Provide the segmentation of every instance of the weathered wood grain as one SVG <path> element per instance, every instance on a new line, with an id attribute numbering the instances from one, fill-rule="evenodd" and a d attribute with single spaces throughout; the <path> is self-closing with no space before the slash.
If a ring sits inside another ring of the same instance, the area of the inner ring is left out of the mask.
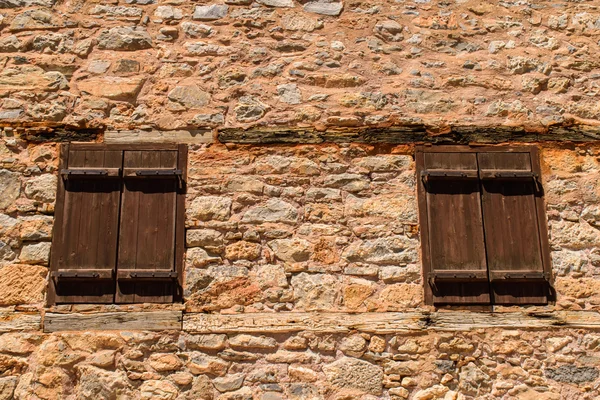
<path id="1" fill-rule="evenodd" d="M 41 329 L 41 315 L 34 313 L 27 313 L 17 312 L 10 310 L 12 311 L 0 311 L 0 333 L 19 331 L 35 331 Z"/>
<path id="2" fill-rule="evenodd" d="M 143 143 L 185 143 L 189 144 L 198 143 L 213 143 L 213 134 L 211 130 L 205 129 L 198 129 L 196 130 L 157 131 L 157 130 L 145 131 L 141 130 L 119 131 L 109 130 L 104 133 L 104 142 L 108 144 L 120 144 Z"/>
<path id="3" fill-rule="evenodd" d="M 192 314 L 184 315 L 183 330 L 192 333 L 285 333 L 303 331 L 309 331 L 317 333 L 347 333 L 353 331 L 382 334 L 392 334 L 407 331 L 432 330 L 439 331 L 465 331 L 482 328 L 540 329 L 565 328 L 577 328 L 600 329 L 600 313 L 593 311 L 568 311 L 541 313 L 514 312 L 492 313 L 441 311 L 430 313 L 397 313 L 393 312 L 356 314 L 323 312 L 301 313 L 263 313 L 232 315 Z"/>
<path id="4" fill-rule="evenodd" d="M 223 143 L 258 144 L 297 143 L 324 143 L 328 142 L 337 143 L 347 142 L 400 144 L 405 143 L 462 144 L 475 143 L 504 143 L 517 142 L 521 143 L 536 142 L 595 142 L 600 140 L 600 127 L 588 125 L 557 125 L 545 129 L 527 130 L 522 126 L 452 126 L 444 128 L 440 133 L 437 128 L 420 124 L 407 125 L 376 128 L 367 128 L 363 127 L 351 128 L 330 127 L 325 132 L 311 128 L 254 128 L 246 130 L 239 128 L 228 128 L 220 129 L 218 133 L 218 140 Z"/>
<path id="5" fill-rule="evenodd" d="M 50 313 L 46 313 L 44 319 L 44 332 L 71 331 L 110 330 L 146 330 L 151 331 L 174 330 L 181 330 L 182 326 L 182 311 L 152 311 L 150 312 L 115 312 L 91 314 L 72 313 L 68 314 Z"/>

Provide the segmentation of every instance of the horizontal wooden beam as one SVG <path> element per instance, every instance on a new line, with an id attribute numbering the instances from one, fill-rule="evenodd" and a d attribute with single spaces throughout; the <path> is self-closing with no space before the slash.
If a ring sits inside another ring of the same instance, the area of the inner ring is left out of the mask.
<path id="1" fill-rule="evenodd" d="M 482 328 L 537 329 L 568 328 L 579 328 L 600 329 L 600 313 L 593 311 L 567 311 L 543 313 L 511 312 L 502 313 L 456 312 L 447 312 L 397 313 L 393 312 L 352 314 L 348 313 L 323 312 L 297 313 L 293 312 L 283 313 L 264 313 L 229 315 L 207 314 L 184 314 L 183 330 L 192 333 L 285 333 L 303 331 L 309 331 L 317 333 L 347 333 L 353 331 L 381 334 L 392 334 L 407 331 L 433 330 L 438 331 L 465 331 Z"/>
<path id="2" fill-rule="evenodd" d="M 304 143 L 340 143 L 344 142 L 401 144 L 408 143 L 455 144 L 482 143 L 496 144 L 501 143 L 562 142 L 595 142 L 600 141 L 600 126 L 584 125 L 559 125 L 531 130 L 527 130 L 522 126 L 450 126 L 445 128 L 440 132 L 437 128 L 421 124 L 371 128 L 367 127 L 345 128 L 333 127 L 323 130 L 317 130 L 313 128 L 272 128 L 274 127 L 244 129 L 240 128 L 220 128 L 217 136 L 220 143 L 255 144 Z"/>
<path id="3" fill-rule="evenodd" d="M 45 313 L 43 328 L 44 332 L 70 331 L 111 330 L 139 330 L 144 331 L 182 330 L 182 311 L 150 311 L 148 312 L 118 312 L 96 313 L 85 314 L 79 313 Z"/>
<path id="4" fill-rule="evenodd" d="M 39 331 L 41 328 L 41 315 L 36 313 L 25 313 L 11 310 L 9 311 L 0 311 L 0 333 L 19 331 Z"/>
<path id="5" fill-rule="evenodd" d="M 213 143 L 213 132 L 209 129 L 197 129 L 193 130 L 181 130 L 167 131 L 151 130 L 147 131 L 141 130 L 120 130 L 122 131 L 109 130 L 104 133 L 104 142 L 108 144 L 123 144 L 146 143 L 177 143 L 188 144 L 209 143 Z"/>

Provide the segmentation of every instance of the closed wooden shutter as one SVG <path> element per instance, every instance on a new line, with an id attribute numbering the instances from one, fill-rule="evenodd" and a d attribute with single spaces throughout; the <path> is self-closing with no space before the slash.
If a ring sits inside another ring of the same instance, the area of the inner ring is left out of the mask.
<path id="1" fill-rule="evenodd" d="M 421 214 L 421 223 L 427 223 L 426 233 L 423 238 L 423 251 L 424 261 L 429 267 L 426 273 L 427 280 L 426 293 L 430 292 L 434 304 L 490 304 L 490 296 L 485 253 L 485 249 L 476 154 L 470 153 L 447 152 L 443 153 L 428 152 L 421 155 L 422 161 L 420 189 L 422 193 L 420 197 L 426 204 L 420 204 Z"/>
<path id="2" fill-rule="evenodd" d="M 51 262 L 51 286 L 49 302 L 64 303 L 112 303 L 114 296 L 114 276 L 116 263 L 121 183 L 119 175 L 122 159 L 122 151 L 101 149 L 93 150 L 77 150 L 65 145 L 61 152 L 61 173 L 59 185 Z"/>
<path id="3" fill-rule="evenodd" d="M 546 304 L 549 292 L 548 278 L 543 259 L 544 250 L 543 240 L 545 236 L 545 218 L 541 219 L 538 210 L 538 205 L 541 201 L 541 189 L 537 171 L 533 170 L 530 152 L 483 152 L 477 154 L 482 185 L 482 202 L 488 267 L 493 295 L 494 304 Z"/>
<path id="4" fill-rule="evenodd" d="M 177 287 L 176 252 L 177 194 L 181 184 L 181 173 L 178 162 L 178 152 L 174 150 L 149 150 L 135 151 L 124 151 L 123 167 L 124 185 L 121 201 L 121 220 L 117 274 L 117 303 L 172 302 Z"/>

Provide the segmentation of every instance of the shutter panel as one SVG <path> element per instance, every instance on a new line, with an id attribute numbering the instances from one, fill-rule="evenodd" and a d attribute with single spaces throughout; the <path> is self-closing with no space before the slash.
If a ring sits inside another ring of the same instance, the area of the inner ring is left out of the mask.
<path id="1" fill-rule="evenodd" d="M 59 184 L 59 197 L 57 202 L 56 219 L 51 262 L 51 293 L 55 295 L 55 303 L 113 303 L 115 290 L 114 275 L 116 262 L 119 219 L 119 205 L 121 182 L 118 176 L 122 161 L 122 151 L 92 150 L 78 150 L 72 146 L 64 145 L 61 151 L 61 178 Z"/>
<path id="2" fill-rule="evenodd" d="M 119 239 L 119 248 L 117 272 L 117 303 L 171 302 L 175 293 L 177 273 L 175 266 L 175 231 L 178 188 L 181 182 L 176 170 L 178 165 L 178 152 L 174 150 L 145 150 L 141 151 L 125 151 L 123 160 L 124 176 L 124 185 L 121 203 L 121 221 Z"/>
<path id="3" fill-rule="evenodd" d="M 539 226 L 546 221 L 539 221 L 538 207 L 541 203 L 541 191 L 532 166 L 530 152 L 487 152 L 478 154 L 478 158 L 482 187 L 482 204 L 484 220 L 487 259 L 493 295 L 495 304 L 546 304 L 549 291 L 548 277 L 544 270 L 542 237 Z"/>
<path id="4" fill-rule="evenodd" d="M 480 197 L 480 188 L 477 173 L 477 159 L 475 153 L 441 153 L 425 152 L 423 156 L 423 169 L 420 174 L 425 193 L 428 240 L 425 258 L 429 259 L 428 283 L 431 289 L 434 304 L 490 304 L 490 296 L 487 272 Z"/>

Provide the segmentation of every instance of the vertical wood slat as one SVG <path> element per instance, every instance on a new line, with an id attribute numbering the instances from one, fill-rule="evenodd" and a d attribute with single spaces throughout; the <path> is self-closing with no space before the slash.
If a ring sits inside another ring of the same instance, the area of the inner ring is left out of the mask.
<path id="1" fill-rule="evenodd" d="M 488 260 L 488 267 L 491 273 L 499 271 L 529 271 L 544 272 L 536 201 L 537 194 L 534 179 L 512 180 L 484 179 L 482 183 L 482 201 Z M 546 282 L 492 281 L 492 288 L 495 304 L 545 304 L 547 300 Z M 531 171 L 530 153 L 478 153 L 479 167 L 485 170 L 514 170 Z"/>
<path id="2" fill-rule="evenodd" d="M 429 240 L 430 274 L 427 283 L 433 288 L 433 302 L 437 304 L 490 304 L 489 284 L 486 279 L 487 273 L 479 184 L 477 179 L 429 179 L 427 183 L 421 182 L 422 186 L 426 184 L 427 229 Z M 477 162 L 476 153 L 424 153 L 424 169 L 440 169 L 457 171 L 466 170 L 477 171 Z M 436 272 L 453 271 L 477 272 L 484 277 L 476 281 L 466 281 L 458 279 L 452 281 L 438 280 L 433 277 Z"/>
<path id="3" fill-rule="evenodd" d="M 119 262 L 118 269 L 150 269 L 175 271 L 175 222 L 177 187 L 177 180 L 160 178 L 145 177 L 125 179 L 121 209 L 121 222 L 119 246 Z M 117 284 L 117 303 L 146 302 L 172 302 L 174 285 L 171 281 L 140 281 L 119 280 Z M 124 160 L 124 168 L 150 169 L 155 168 L 177 168 L 177 151 L 125 151 Z"/>
<path id="4" fill-rule="evenodd" d="M 183 287 L 184 265 L 185 243 L 185 199 L 187 188 L 186 184 L 187 178 L 188 146 L 184 144 L 179 144 L 178 149 L 177 168 L 181 170 L 183 174 L 177 190 L 175 225 L 175 267 L 178 277 L 173 300 L 176 301 L 183 301 Z"/>
<path id="5" fill-rule="evenodd" d="M 64 256 L 66 250 L 64 238 L 65 231 L 64 227 L 65 221 L 64 215 L 65 193 L 65 185 L 63 179 L 58 179 L 58 183 L 53 227 L 51 251 L 50 256 L 50 270 L 55 272 L 58 268 L 60 256 Z M 59 156 L 59 170 L 66 168 L 68 164 L 69 143 L 60 145 Z M 56 290 L 54 282 L 50 277 L 46 303 L 48 305 L 53 305 L 56 301 Z"/>
<path id="6" fill-rule="evenodd" d="M 106 269 L 114 272 L 116 261 L 116 234 L 118 227 L 118 215 L 114 210 L 118 207 L 120 194 L 120 180 L 111 178 L 67 179 L 66 184 L 61 181 L 60 185 L 64 185 L 64 199 L 60 219 L 57 219 L 59 227 L 55 240 L 61 243 L 60 252 L 55 259 L 54 272 L 63 269 Z M 53 300 L 59 303 L 112 303 L 114 299 L 114 283 L 105 280 L 59 281 L 51 279 L 54 293 Z M 70 146 L 66 168 L 102 167 L 118 169 L 121 165 L 121 152 L 99 150 L 78 151 L 75 146 Z"/>

